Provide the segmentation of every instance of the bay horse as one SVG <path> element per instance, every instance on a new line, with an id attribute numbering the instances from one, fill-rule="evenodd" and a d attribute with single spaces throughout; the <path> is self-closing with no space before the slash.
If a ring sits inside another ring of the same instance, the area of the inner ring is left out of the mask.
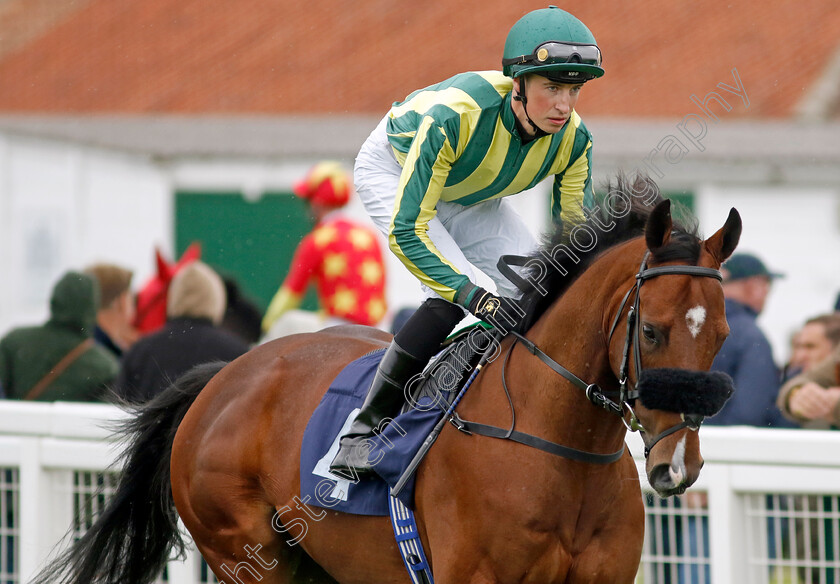
<path id="1" fill-rule="evenodd" d="M 227 365 L 200 365 L 142 409 L 126 430 L 134 437 L 125 454 L 120 486 L 99 520 L 72 549 L 39 576 L 34 583 L 147 584 L 157 576 L 173 547 L 181 545 L 176 518 L 180 517 L 214 573 L 224 582 L 369 584 L 409 582 L 388 518 L 345 514 L 310 506 L 299 498 L 299 453 L 306 423 L 333 379 L 348 362 L 387 345 L 391 336 L 371 328 L 351 326 L 285 337 L 260 346 Z M 703 402 L 704 377 L 728 332 L 718 268 L 737 246 L 742 222 L 733 208 L 723 227 L 706 240 L 672 221 L 669 201 L 662 201 L 651 180 L 620 181 L 599 209 L 577 228 L 549 240 L 533 258 L 527 276 L 533 284 L 522 342 L 512 333 L 500 344 L 507 357 L 487 363 L 457 407 L 461 417 L 507 428 L 514 408 L 517 430 L 598 456 L 622 451 L 627 429 L 641 427 L 649 452 L 645 470 L 650 484 L 662 497 L 681 493 L 696 480 L 702 466 L 697 419 L 667 403 Z M 418 469 L 414 503 L 422 542 L 438 584 L 633 583 L 643 549 L 644 511 L 636 464 L 626 449 L 612 464 L 594 464 L 560 457 L 518 443 L 462 433 L 447 425 Z M 652 371 L 693 372 L 699 383 L 665 382 L 662 396 L 632 400 L 644 374 Z M 600 405 L 559 372 L 557 367 L 603 391 Z"/>

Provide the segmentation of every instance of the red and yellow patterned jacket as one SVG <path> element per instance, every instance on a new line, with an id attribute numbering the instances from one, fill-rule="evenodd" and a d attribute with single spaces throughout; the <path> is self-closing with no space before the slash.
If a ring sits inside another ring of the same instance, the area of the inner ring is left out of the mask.
<path id="1" fill-rule="evenodd" d="M 336 317 L 358 324 L 374 326 L 383 318 L 386 312 L 384 261 L 374 231 L 341 217 L 329 217 L 317 225 L 300 243 L 294 255 L 289 273 L 271 303 L 262 322 L 265 331 L 285 312 L 299 305 L 311 279 L 315 280 L 321 307 L 329 316 Z"/>

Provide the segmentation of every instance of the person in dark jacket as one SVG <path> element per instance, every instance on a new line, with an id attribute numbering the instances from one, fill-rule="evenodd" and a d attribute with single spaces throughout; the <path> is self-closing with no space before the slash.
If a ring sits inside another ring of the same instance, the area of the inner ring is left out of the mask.
<path id="1" fill-rule="evenodd" d="M 167 297 L 167 321 L 163 329 L 141 338 L 124 354 L 119 376 L 116 385 L 116 393 L 122 398 L 132 403 L 142 403 L 151 399 L 194 366 L 215 360 L 230 361 L 246 352 L 250 348 L 243 340 L 219 326 L 224 315 L 227 303 L 224 283 L 218 274 L 205 264 L 196 260 L 180 270 L 172 280 Z"/>
<path id="2" fill-rule="evenodd" d="M 784 419 L 775 402 L 780 384 L 780 372 L 774 361 L 770 343 L 756 321 L 764 306 L 773 280 L 783 275 L 768 270 L 762 261 L 754 255 L 744 253 L 733 255 L 723 266 L 726 315 L 730 329 L 730 333 L 713 363 L 712 370 L 726 372 L 734 380 L 735 392 L 720 412 L 706 421 L 712 425 L 747 425 L 761 427 L 793 427 L 791 423 Z"/>
<path id="3" fill-rule="evenodd" d="M 40 326 L 15 328 L 0 340 L 0 381 L 7 398 L 46 401 L 93 401 L 103 399 L 106 387 L 116 378 L 119 367 L 117 359 L 105 349 L 92 341 L 99 301 L 99 287 L 94 277 L 70 270 L 57 282 L 52 291 L 50 303 L 51 315 L 48 321 Z"/>
<path id="4" fill-rule="evenodd" d="M 221 324 L 222 328 L 238 336 L 251 346 L 258 343 L 262 334 L 261 324 L 263 315 L 261 310 L 253 300 L 247 296 L 237 280 L 231 276 L 222 276 L 225 287 L 227 300 L 227 307 Z"/>

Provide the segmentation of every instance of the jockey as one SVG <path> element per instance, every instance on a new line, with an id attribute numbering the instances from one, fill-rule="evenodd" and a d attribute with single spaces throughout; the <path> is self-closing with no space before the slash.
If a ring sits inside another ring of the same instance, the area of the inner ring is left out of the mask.
<path id="1" fill-rule="evenodd" d="M 358 194 L 377 227 L 388 237 L 390 248 L 422 284 L 426 300 L 398 332 L 380 364 L 361 411 L 342 438 L 339 451 L 330 468 L 336 474 L 349 477 L 369 475 L 372 469 L 366 457 L 365 440 L 382 429 L 403 403 L 403 387 L 422 369 L 467 311 L 492 325 L 495 310 L 517 292 L 498 270 L 495 262 L 504 254 L 523 255 L 533 251 L 537 243 L 524 223 L 504 198 L 531 188 L 550 175 L 554 176 L 551 209 L 554 221 L 575 222 L 583 218 L 583 208 L 592 205 L 591 174 L 591 135 L 574 109 L 584 82 L 603 75 L 600 51 L 590 30 L 573 15 L 553 6 L 530 12 L 513 25 L 507 37 L 502 61 L 503 71 L 467 72 L 413 93 L 394 105 L 363 145 L 356 160 L 354 177 Z M 473 266 L 486 274 L 497 286 L 497 295 L 476 285 Z"/>
<path id="2" fill-rule="evenodd" d="M 301 242 L 295 252 L 289 273 L 270 303 L 262 322 L 263 332 L 268 331 L 284 313 L 300 305 L 310 279 L 316 279 L 320 307 L 327 314 L 330 324 L 352 323 L 372 326 L 378 324 L 386 312 L 384 263 L 376 234 L 367 227 L 355 223 L 334 212 L 349 203 L 352 190 L 349 177 L 337 162 L 322 162 L 315 165 L 303 179 L 294 185 L 293 192 L 306 201 L 316 220 L 316 226 Z"/>

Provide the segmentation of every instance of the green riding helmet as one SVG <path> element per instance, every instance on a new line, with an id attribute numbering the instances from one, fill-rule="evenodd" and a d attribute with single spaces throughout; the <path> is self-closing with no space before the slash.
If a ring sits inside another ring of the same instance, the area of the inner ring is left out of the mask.
<path id="1" fill-rule="evenodd" d="M 604 70 L 601 66 L 601 53 L 591 32 L 581 21 L 569 13 L 554 6 L 537 10 L 527 14 L 514 24 L 507 37 L 502 61 L 504 74 L 513 78 L 530 73 L 536 73 L 558 82 L 567 83 L 581 83 L 604 74 Z"/>

